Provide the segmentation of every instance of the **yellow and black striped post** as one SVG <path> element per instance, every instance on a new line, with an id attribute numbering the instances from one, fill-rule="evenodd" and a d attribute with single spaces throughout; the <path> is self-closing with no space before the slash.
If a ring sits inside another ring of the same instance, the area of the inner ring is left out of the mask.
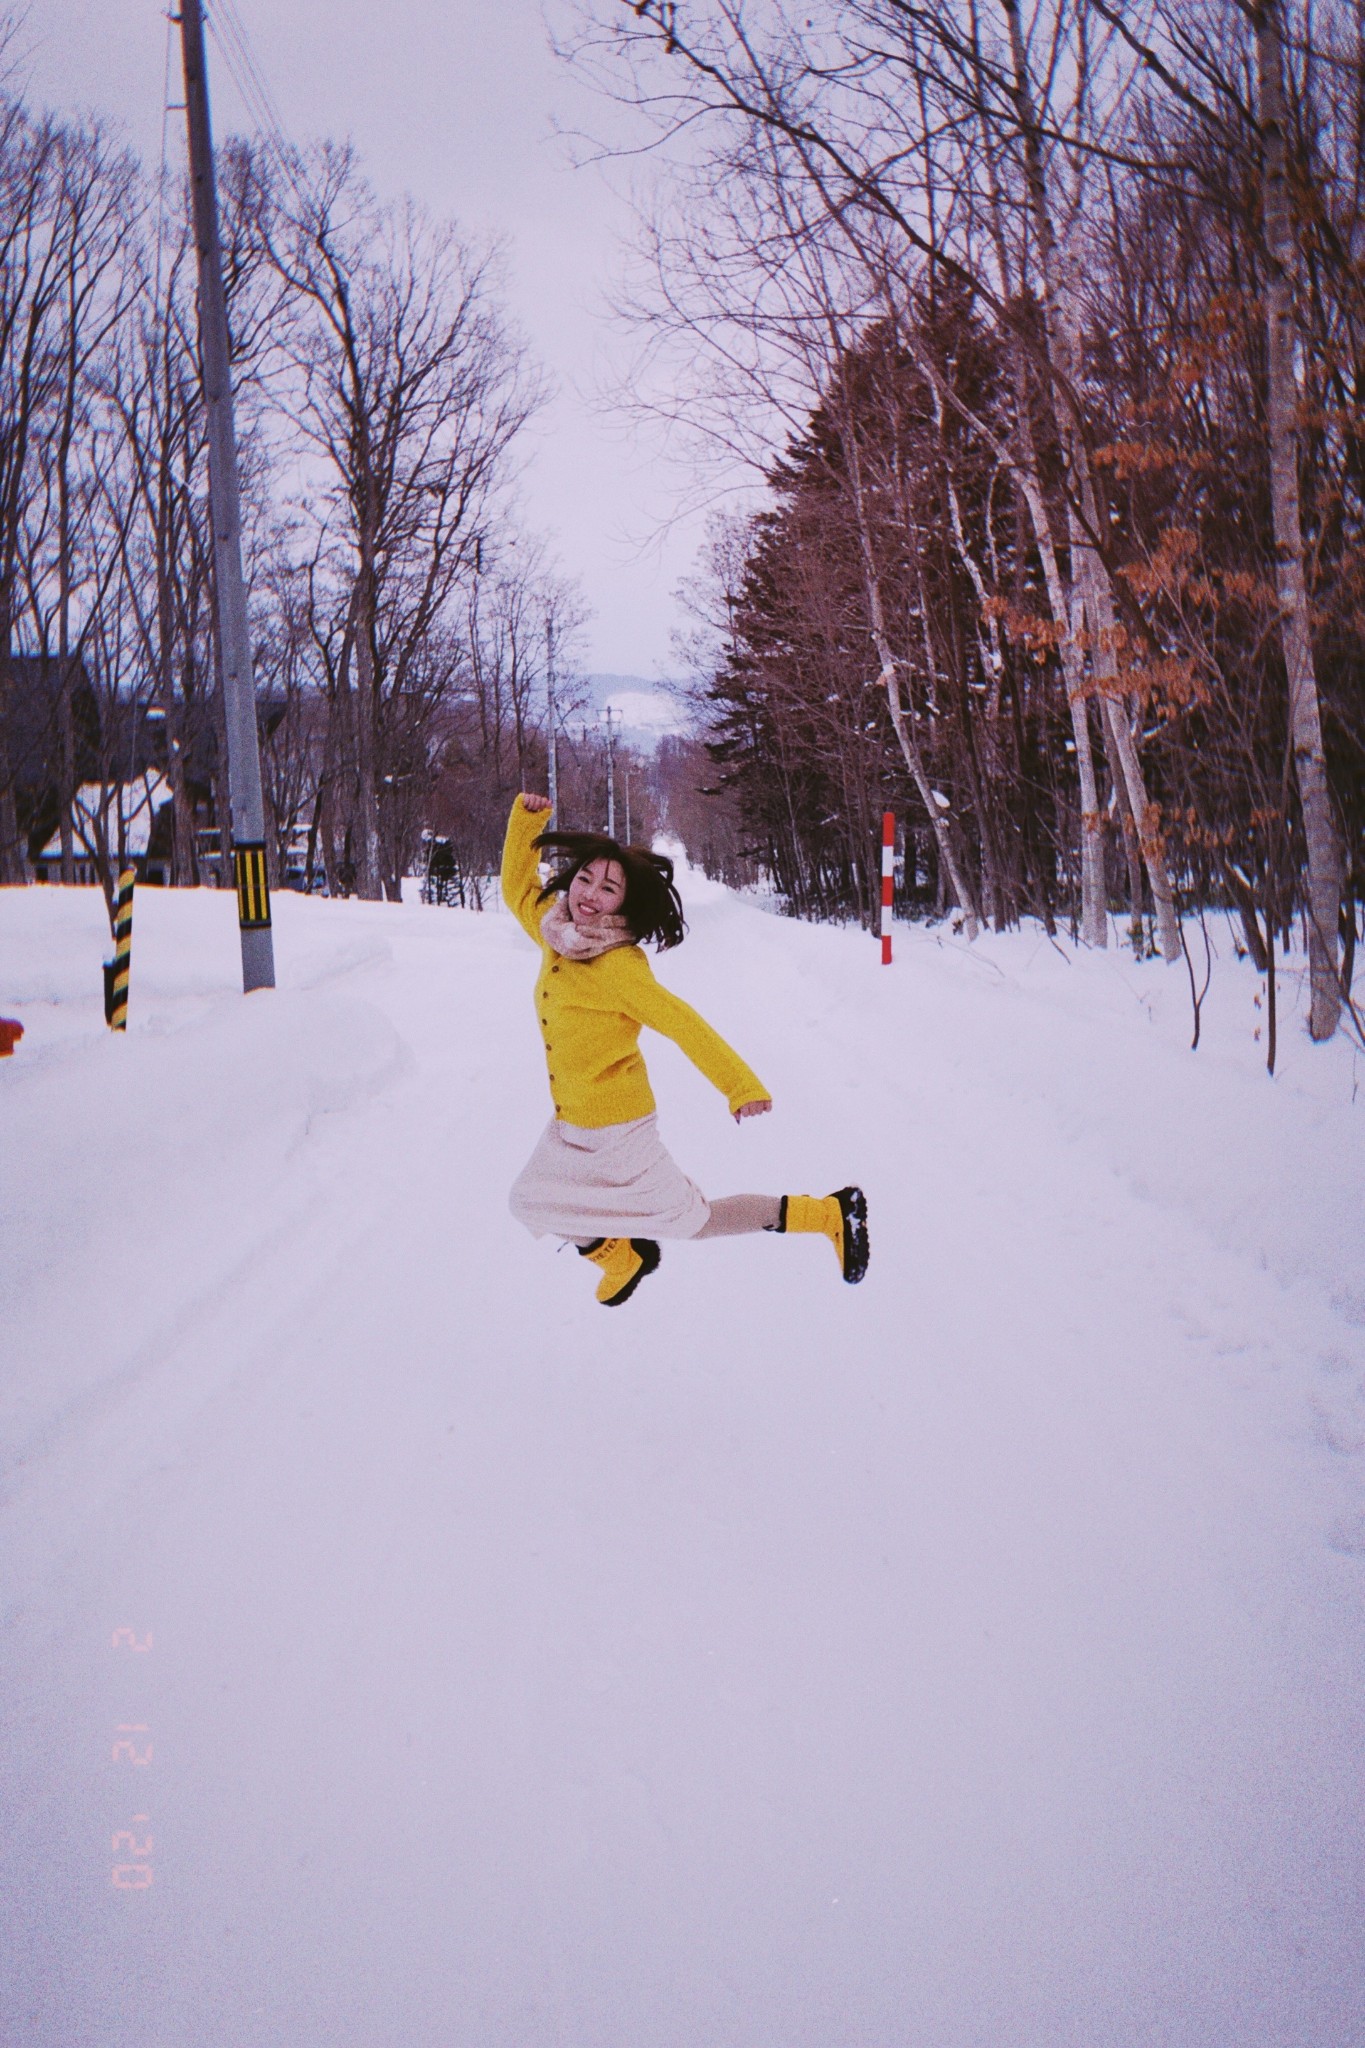
<path id="1" fill-rule="evenodd" d="M 234 867 L 239 910 L 239 924 L 244 931 L 268 929 L 271 924 L 271 916 L 265 846 L 263 842 L 234 842 Z"/>
<path id="2" fill-rule="evenodd" d="M 106 1018 L 112 1029 L 126 1030 L 129 991 L 133 905 L 136 871 L 129 867 L 120 873 L 118 882 L 114 930 L 115 946 L 115 959 L 106 965 Z"/>

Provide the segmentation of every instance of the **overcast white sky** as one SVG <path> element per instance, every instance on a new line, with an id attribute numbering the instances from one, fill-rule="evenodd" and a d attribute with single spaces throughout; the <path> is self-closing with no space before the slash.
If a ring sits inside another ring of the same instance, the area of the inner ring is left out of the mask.
<path id="1" fill-rule="evenodd" d="M 235 0 L 291 140 L 351 136 L 381 193 L 408 190 L 469 230 L 499 234 L 507 244 L 509 305 L 558 389 L 537 429 L 524 489 L 528 523 L 547 531 L 563 568 L 579 577 L 594 611 L 585 649 L 589 669 L 650 676 L 668 671 L 674 584 L 692 566 L 703 523 L 694 515 L 660 536 L 677 500 L 679 479 L 589 403 L 602 352 L 622 349 L 603 321 L 597 299 L 618 258 L 626 211 L 600 170 L 574 168 L 551 123 L 604 129 L 613 111 L 584 92 L 549 50 L 538 0 Z M 54 108 L 92 107 L 116 119 L 147 161 L 159 157 L 167 26 L 164 0 L 30 0 L 26 22 L 31 97 Z M 251 125 L 212 43 L 209 56 L 217 134 Z M 169 147 L 183 153 L 183 115 L 172 116 Z"/>

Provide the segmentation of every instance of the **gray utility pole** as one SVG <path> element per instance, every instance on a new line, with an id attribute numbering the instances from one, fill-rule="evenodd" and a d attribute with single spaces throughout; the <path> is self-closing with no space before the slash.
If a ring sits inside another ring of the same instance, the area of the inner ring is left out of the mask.
<path id="1" fill-rule="evenodd" d="M 546 626 L 547 660 L 547 727 L 548 749 L 548 792 L 551 809 L 551 826 L 558 828 L 558 813 L 557 745 L 554 652 L 555 635 L 553 618 L 547 615 Z"/>
<path id="2" fill-rule="evenodd" d="M 607 837 L 615 838 L 615 733 L 612 708 L 608 706 L 605 712 L 607 727 Z"/>
<path id="3" fill-rule="evenodd" d="M 203 386 L 209 434 L 210 502 L 217 618 L 227 739 L 229 795 L 245 992 L 275 984 L 255 693 L 240 545 L 240 504 L 227 319 L 222 273 L 201 0 L 181 0 L 180 16 L 194 228 L 198 263 L 198 304 Z"/>

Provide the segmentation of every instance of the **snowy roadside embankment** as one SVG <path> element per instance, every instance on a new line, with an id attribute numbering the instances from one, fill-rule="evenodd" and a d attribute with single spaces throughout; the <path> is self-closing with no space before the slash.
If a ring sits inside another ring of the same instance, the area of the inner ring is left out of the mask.
<path id="1" fill-rule="evenodd" d="M 775 1115 L 740 1127 L 671 1045 L 645 1040 L 667 1140 L 706 1190 L 868 1188 L 874 1263 L 862 1289 L 841 1289 L 826 1246 L 781 1238 L 667 1246 L 662 1270 L 619 1315 L 597 1310 L 584 1269 L 516 1230 L 504 1194 L 548 1113 L 527 942 L 502 915 L 279 900 L 277 993 L 241 999 L 231 897 L 140 892 L 127 1039 L 103 1028 L 99 968 L 108 934 L 93 891 L 0 891 L 0 1004 L 27 1032 L 0 1072 L 0 1520 L 6 1648 L 4 2039 L 29 2048 L 374 2044 L 952 2048 L 1313 2048 L 1360 2039 L 1365 1616 L 1365 1063 L 1345 1040 L 1314 1049 L 1287 1016 L 1273 1084 L 1253 1036 L 1257 978 L 1222 946 L 1194 1055 L 1184 972 L 1056 948 L 1038 933 L 978 942 L 902 929 L 889 973 L 863 934 L 788 924 L 689 876 L 690 939 L 659 965 L 773 1088 Z M 145 1890 L 111 1886 L 109 1844 L 151 1837 Z M 125 1722 L 155 1754 L 113 1754 Z"/>

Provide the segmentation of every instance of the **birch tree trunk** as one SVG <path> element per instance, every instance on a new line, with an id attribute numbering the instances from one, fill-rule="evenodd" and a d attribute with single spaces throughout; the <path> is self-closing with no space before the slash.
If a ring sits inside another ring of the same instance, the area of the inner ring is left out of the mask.
<path id="1" fill-rule="evenodd" d="M 198 883 L 197 858 L 192 808 L 186 784 L 184 745 L 185 726 L 175 688 L 175 624 L 167 556 L 167 536 L 163 522 L 168 492 L 162 487 L 158 491 L 158 530 L 156 536 L 156 621 L 157 643 L 156 667 L 158 695 L 165 717 L 168 777 L 172 793 L 173 840 L 172 845 L 172 884 L 179 887 L 194 886 Z"/>
<path id="2" fill-rule="evenodd" d="M 913 325 L 905 325 L 900 335 L 930 388 L 952 408 L 1009 473 L 1028 512 L 1039 553 L 1057 644 L 1073 736 L 1081 807 L 1081 935 L 1084 943 L 1103 950 L 1108 937 L 1102 820 L 1089 721 L 1088 689 L 1080 638 L 1079 604 L 1073 609 L 1060 569 L 1051 516 L 1044 494 L 1028 412 L 1028 395 L 1016 344 L 1013 366 L 1016 390 L 1015 448 L 1007 447 L 986 421 L 949 387 Z"/>
<path id="3" fill-rule="evenodd" d="M 1308 867 L 1310 1035 L 1319 1042 L 1333 1036 L 1341 1008 L 1337 939 L 1341 891 L 1341 862 L 1327 773 L 1306 590 L 1298 466 L 1296 330 L 1293 290 L 1298 257 L 1288 194 L 1280 0 L 1261 0 L 1251 9 L 1256 45 L 1262 152 L 1262 197 L 1267 264 L 1267 407 L 1269 428 L 1272 510 L 1282 642 L 1287 677 L 1290 738 L 1303 822 Z"/>
<path id="4" fill-rule="evenodd" d="M 1143 871 L 1139 845 L 1139 836 L 1113 734 L 1111 720 L 1105 719 L 1104 730 L 1107 756 L 1121 830 L 1128 877 L 1130 912 L 1130 941 L 1136 954 L 1141 952 L 1144 939 L 1143 914 Z"/>
<path id="5" fill-rule="evenodd" d="M 1048 358 L 1057 374 L 1053 381 L 1053 405 L 1073 493 L 1068 519 L 1072 583 L 1079 589 L 1091 627 L 1092 673 L 1121 767 L 1156 908 L 1161 950 L 1169 965 L 1182 958 L 1179 924 L 1157 812 L 1149 801 L 1127 709 L 1119 684 L 1115 645 L 1115 609 L 1108 571 L 1095 544 L 1098 533 L 1098 499 L 1075 403 L 1082 367 L 1079 318 L 1070 266 L 1054 228 L 1017 0 L 1000 0 L 1009 28 L 1016 109 L 1023 143 L 1030 210 L 1033 214 L 1044 287 L 1044 324 Z"/>
<path id="6" fill-rule="evenodd" d="M 1026 380 L 1017 342 L 1013 348 L 1018 458 L 1007 455 L 1011 473 L 1027 507 L 1038 548 L 1052 620 L 1058 634 L 1058 649 L 1073 734 L 1081 808 L 1081 934 L 1084 944 L 1103 950 L 1108 944 L 1108 926 L 1102 817 L 1089 720 L 1088 692 L 1078 626 L 1061 573 L 1051 516 L 1043 490 L 1029 414 Z"/>
<path id="7" fill-rule="evenodd" d="M 1028 400 L 1020 374 L 1017 405 L 1018 431 L 1023 459 L 1012 470 L 1027 505 L 1038 548 L 1053 621 L 1059 635 L 1058 649 L 1073 734 L 1081 808 L 1081 934 L 1084 944 L 1103 950 L 1108 942 L 1107 899 L 1102 818 L 1089 720 L 1088 696 L 1081 645 L 1059 565 L 1051 518 L 1042 488 L 1027 410 Z"/>
<path id="8" fill-rule="evenodd" d="M 357 892 L 362 899 L 376 901 L 382 898 L 377 789 L 377 696 L 374 653 L 375 574 L 372 551 L 362 535 L 361 558 L 356 587 L 356 630 L 354 643 L 356 686 L 354 705 L 357 773 L 356 824 Z"/>
<path id="9" fill-rule="evenodd" d="M 862 483 L 861 464 L 852 426 L 843 438 L 858 527 L 871 632 L 880 665 L 879 683 L 885 690 L 893 727 L 904 759 L 917 788 L 934 831 L 942 867 L 950 879 L 958 907 L 963 912 L 965 933 L 970 941 L 978 936 L 980 919 L 974 896 L 961 870 L 952 838 L 949 816 L 933 792 L 917 740 L 908 723 L 900 695 L 897 666 L 886 627 L 880 580 L 874 559 Z"/>
<path id="10" fill-rule="evenodd" d="M 0 886 L 9 886 L 26 880 L 19 837 L 11 751 L 9 745 L 9 725 L 11 689 L 9 610 L 4 594 L 0 594 Z"/>
<path id="11" fill-rule="evenodd" d="M 1059 568 L 1050 512 L 1044 495 L 1031 420 L 1027 372 L 1020 340 L 1016 333 L 1010 337 L 1010 364 L 1015 396 L 1015 449 L 998 444 L 978 419 L 967 420 L 1006 468 L 1027 511 L 1038 545 L 1053 623 L 1059 635 L 1058 648 L 1073 734 L 1081 808 L 1081 935 L 1084 944 L 1104 949 L 1109 942 L 1103 832 L 1085 686 L 1084 661 Z M 989 169 L 991 217 L 1002 279 L 1012 276 L 1000 186 L 994 168 Z"/>
<path id="12" fill-rule="evenodd" d="M 58 650 L 58 789 L 61 881 L 68 886 L 75 884 L 73 813 L 75 798 L 75 748 L 72 697 L 74 680 L 70 641 L 71 591 L 71 528 L 69 463 L 74 424 L 78 362 L 73 315 L 67 341 L 62 418 L 57 450 Z"/>
<path id="13" fill-rule="evenodd" d="M 1107 572 L 1090 578 L 1086 604 L 1092 627 L 1092 660 L 1102 711 L 1122 775 L 1124 792 L 1134 822 L 1155 905 L 1160 949 L 1168 964 L 1174 964 L 1182 955 L 1179 918 L 1165 855 L 1158 808 L 1150 802 L 1133 731 L 1128 696 L 1118 678 L 1115 650 L 1115 623 Z M 1103 571 L 1093 550 L 1087 550 L 1091 560 Z"/>
<path id="14" fill-rule="evenodd" d="M 983 675 L 989 684 L 994 712 L 998 699 L 1003 662 L 998 621 L 990 607 L 986 582 L 967 537 L 944 430 L 944 405 L 938 385 L 930 386 L 943 462 L 943 476 L 955 549 L 971 580 L 985 628 L 978 624 L 976 635 L 977 649 Z M 969 707 L 961 704 L 963 754 L 977 816 L 981 842 L 982 890 L 986 922 L 1003 931 L 1005 918 L 1002 867 L 976 747 L 976 739 Z M 932 673 L 932 640 L 929 624 L 929 608 L 924 583 L 922 555 L 917 545 L 915 551 L 920 591 L 920 609 L 928 669 Z M 908 535 L 913 529 L 904 493 L 898 490 L 898 516 Z"/>
<path id="15" fill-rule="evenodd" d="M 221 636 L 218 625 L 216 584 L 210 579 L 212 630 L 212 671 L 214 683 L 211 706 L 215 745 L 215 759 L 212 777 L 212 792 L 217 839 L 216 862 L 219 888 L 231 889 L 235 886 L 230 803 L 227 778 L 227 719 L 221 655 Z"/>

